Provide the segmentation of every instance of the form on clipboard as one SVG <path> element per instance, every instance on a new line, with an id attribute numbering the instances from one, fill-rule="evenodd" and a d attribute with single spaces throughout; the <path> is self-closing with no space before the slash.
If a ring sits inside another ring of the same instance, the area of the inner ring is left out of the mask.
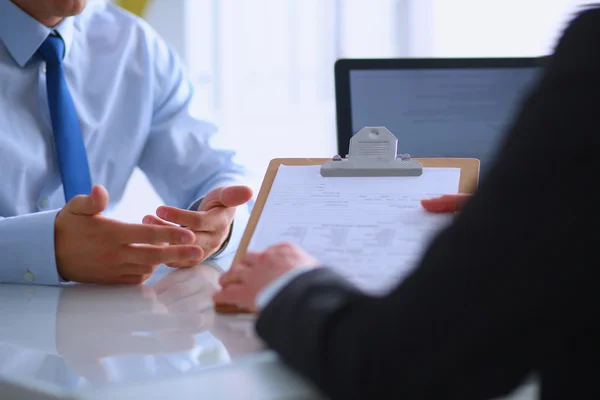
<path id="1" fill-rule="evenodd" d="M 415 267 L 432 237 L 451 221 L 452 215 L 426 213 L 419 200 L 444 194 L 473 192 L 477 184 L 480 162 L 475 159 L 411 159 L 409 155 L 396 156 L 397 139 L 385 127 L 367 127 L 356 134 L 350 148 L 350 155 L 344 158 L 337 156 L 332 159 L 276 159 L 271 162 L 235 258 L 234 263 L 247 251 L 261 251 L 272 245 L 283 242 L 290 242 L 301 246 L 328 268 L 332 268 L 365 291 L 374 295 L 386 293 Z M 241 312 L 226 305 L 215 305 L 218 312 Z"/>

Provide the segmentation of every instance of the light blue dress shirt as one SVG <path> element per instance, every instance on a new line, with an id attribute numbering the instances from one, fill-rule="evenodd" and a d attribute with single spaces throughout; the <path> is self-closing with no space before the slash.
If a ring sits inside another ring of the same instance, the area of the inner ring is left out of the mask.
<path id="1" fill-rule="evenodd" d="M 142 20 L 105 1 L 91 1 L 81 15 L 64 19 L 54 30 L 43 26 L 8 0 L 0 1 L 0 282 L 50 284 L 59 284 L 54 255 L 54 219 L 65 202 L 55 150 L 46 93 L 44 65 L 35 52 L 53 30 L 62 37 L 66 46 L 64 62 L 66 80 L 76 107 L 88 156 L 93 184 L 103 184 L 109 191 L 111 208 L 120 200 L 135 167 L 139 166 L 166 204 L 186 208 L 214 188 L 239 183 L 243 169 L 233 162 L 233 153 L 211 147 L 210 138 L 216 131 L 216 127 L 193 116 L 190 109 L 194 92 L 180 61 L 166 43 Z M 229 243 L 238 243 L 247 221 L 248 208 L 238 207 Z M 225 253 L 236 248 L 230 245 Z"/>

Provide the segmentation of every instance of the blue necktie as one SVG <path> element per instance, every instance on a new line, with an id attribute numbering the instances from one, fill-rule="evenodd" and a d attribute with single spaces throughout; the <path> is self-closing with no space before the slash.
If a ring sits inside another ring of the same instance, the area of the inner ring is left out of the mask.
<path id="1" fill-rule="evenodd" d="M 65 48 L 62 38 L 50 35 L 39 48 L 39 53 L 46 63 L 46 76 L 47 94 L 60 171 L 63 184 L 66 202 L 76 195 L 83 194 L 90 194 L 92 186 L 87 156 L 80 127 L 74 104 L 65 81 L 62 60 Z"/>

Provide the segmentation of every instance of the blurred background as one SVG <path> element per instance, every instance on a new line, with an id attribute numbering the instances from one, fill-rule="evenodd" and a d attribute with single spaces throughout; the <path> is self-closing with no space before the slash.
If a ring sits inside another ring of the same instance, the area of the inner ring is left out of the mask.
<path id="1" fill-rule="evenodd" d="M 564 26 L 585 1 L 563 0 L 230 0 L 111 0 L 121 6 L 141 15 L 165 38 L 184 61 L 196 90 L 195 114 L 220 126 L 214 144 L 237 151 L 237 160 L 248 169 L 248 184 L 257 192 L 270 159 L 278 157 L 330 157 L 336 153 L 335 109 L 333 63 L 340 58 L 536 56 L 549 54 Z M 113 216 L 124 221 L 139 222 L 144 214 L 152 213 L 161 201 L 139 170 L 131 178 L 123 200 Z"/>

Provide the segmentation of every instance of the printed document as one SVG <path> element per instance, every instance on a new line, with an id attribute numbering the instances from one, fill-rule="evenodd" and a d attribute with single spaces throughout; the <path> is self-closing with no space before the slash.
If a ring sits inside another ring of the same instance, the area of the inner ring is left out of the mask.
<path id="1" fill-rule="evenodd" d="M 458 192 L 460 168 L 424 168 L 420 177 L 321 177 L 320 166 L 280 166 L 278 171 L 248 248 L 249 251 L 262 251 L 271 245 L 283 242 L 289 242 L 299 245 L 315 257 L 324 265 L 337 271 L 364 290 L 373 294 L 382 294 L 388 291 L 418 264 L 420 257 L 434 235 L 451 221 L 453 214 L 434 214 L 426 212 L 420 204 L 420 199 Z"/>

